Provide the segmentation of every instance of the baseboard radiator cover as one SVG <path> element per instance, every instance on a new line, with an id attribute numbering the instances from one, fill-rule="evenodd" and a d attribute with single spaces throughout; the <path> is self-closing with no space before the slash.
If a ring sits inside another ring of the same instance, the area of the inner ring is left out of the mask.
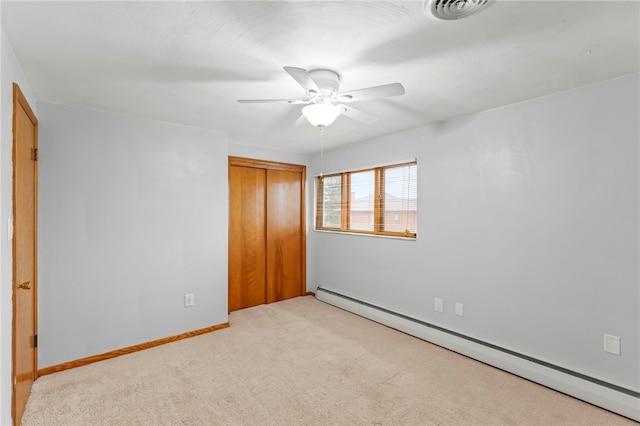
<path id="1" fill-rule="evenodd" d="M 411 317 L 320 286 L 316 290 L 316 299 L 429 342 L 456 352 L 516 375 L 634 420 L 640 422 L 640 392 L 595 378 L 492 344 Z"/>

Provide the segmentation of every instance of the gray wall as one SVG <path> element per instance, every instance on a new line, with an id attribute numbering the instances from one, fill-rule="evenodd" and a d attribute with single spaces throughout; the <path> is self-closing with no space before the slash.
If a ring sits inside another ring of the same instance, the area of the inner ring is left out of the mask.
<path id="1" fill-rule="evenodd" d="M 528 355 L 637 390 L 640 386 L 639 197 L 639 74 L 585 87 L 330 151 L 324 155 L 324 172 L 363 167 L 396 160 L 418 158 L 418 239 L 414 241 L 314 232 L 309 233 L 309 291 L 320 285 Z M 603 334 L 621 336 L 622 356 L 603 352 Z M 310 178 L 321 170 L 317 155 L 308 170 Z M 434 298 L 444 299 L 444 313 L 436 313 L 433 309 Z M 464 303 L 464 317 L 454 316 L 454 302 Z"/>
<path id="2" fill-rule="evenodd" d="M 12 155 L 13 135 L 12 131 L 13 109 L 13 82 L 18 83 L 32 109 L 37 113 L 36 101 L 29 85 L 3 32 L 0 32 L 1 67 L 0 72 L 0 101 L 0 194 L 0 424 L 7 425 L 11 424 L 12 364 L 12 285 L 12 244 L 8 237 L 8 223 L 12 216 Z"/>
<path id="3" fill-rule="evenodd" d="M 223 133 L 119 115 L 42 103 L 38 103 L 38 113 L 40 122 L 39 203 L 39 347 L 39 364 L 41 368 L 189 331 L 227 322 L 227 148 L 227 137 Z M 184 308 L 184 293 L 195 293 L 195 307 Z"/>

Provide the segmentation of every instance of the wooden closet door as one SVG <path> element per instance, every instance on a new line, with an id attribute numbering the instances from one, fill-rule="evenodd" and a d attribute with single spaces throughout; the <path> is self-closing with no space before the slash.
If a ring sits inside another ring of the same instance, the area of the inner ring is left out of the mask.
<path id="1" fill-rule="evenodd" d="M 266 267 L 265 241 L 266 235 L 265 222 L 266 202 L 266 170 L 255 168 L 229 165 L 230 212 L 229 225 L 229 311 L 232 311 L 266 303 L 266 281 L 265 277 Z"/>
<path id="2" fill-rule="evenodd" d="M 295 297 L 302 295 L 302 288 L 303 236 L 301 203 L 302 187 L 302 173 L 284 170 L 267 170 L 267 286 L 267 303 L 270 303 Z"/>

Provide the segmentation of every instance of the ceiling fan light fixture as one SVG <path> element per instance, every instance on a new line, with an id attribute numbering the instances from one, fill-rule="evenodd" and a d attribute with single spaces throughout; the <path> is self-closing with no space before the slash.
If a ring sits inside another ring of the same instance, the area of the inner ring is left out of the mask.
<path id="1" fill-rule="evenodd" d="M 307 119 L 309 123 L 317 127 L 326 127 L 332 124 L 342 111 L 339 107 L 330 103 L 319 103 L 317 104 L 313 104 L 306 106 L 302 109 L 302 113 Z"/>

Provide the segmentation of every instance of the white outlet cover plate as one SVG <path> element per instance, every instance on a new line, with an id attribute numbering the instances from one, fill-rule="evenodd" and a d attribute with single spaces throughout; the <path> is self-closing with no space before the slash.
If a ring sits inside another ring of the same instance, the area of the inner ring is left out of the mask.
<path id="1" fill-rule="evenodd" d="M 195 305 L 194 294 L 192 293 L 187 293 L 189 294 L 185 294 L 184 299 L 185 307 L 193 306 Z"/>
<path id="2" fill-rule="evenodd" d="M 604 336 L 604 350 L 609 353 L 617 355 L 621 355 L 621 346 L 620 337 L 606 334 Z"/>
<path id="3" fill-rule="evenodd" d="M 435 298 L 434 301 L 434 307 L 435 311 L 439 312 L 443 312 L 443 300 L 438 298 Z"/>
<path id="4" fill-rule="evenodd" d="M 459 316 L 463 316 L 464 315 L 464 311 L 463 304 L 461 303 L 457 303 L 456 301 L 455 306 L 455 315 Z"/>

